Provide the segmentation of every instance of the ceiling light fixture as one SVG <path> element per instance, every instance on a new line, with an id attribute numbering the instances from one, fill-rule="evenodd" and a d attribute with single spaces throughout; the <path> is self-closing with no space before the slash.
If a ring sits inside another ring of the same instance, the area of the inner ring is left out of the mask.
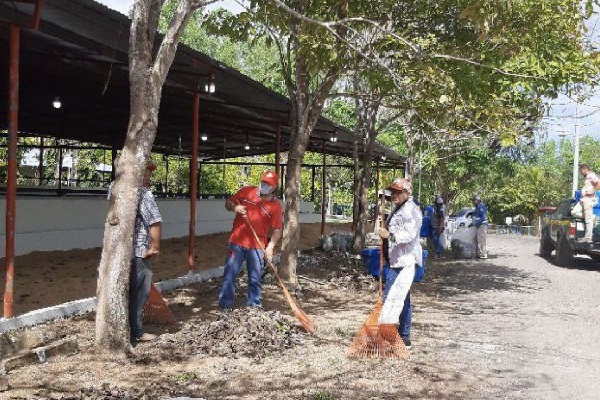
<path id="1" fill-rule="evenodd" d="M 208 93 L 214 93 L 216 89 L 216 87 L 214 83 L 214 76 L 215 75 L 211 74 L 208 76 L 208 80 L 206 84 L 205 85 L 205 92 Z"/>
<path id="2" fill-rule="evenodd" d="M 57 109 L 61 108 L 62 104 L 59 96 L 56 96 L 53 101 L 52 104 L 55 109 Z"/>
<path id="3" fill-rule="evenodd" d="M 333 135 L 330 137 L 330 141 L 334 143 L 337 142 L 337 133 L 334 131 Z"/>
<path id="4" fill-rule="evenodd" d="M 201 136 L 201 140 L 203 141 L 207 141 L 208 139 L 207 133 L 202 133 Z"/>

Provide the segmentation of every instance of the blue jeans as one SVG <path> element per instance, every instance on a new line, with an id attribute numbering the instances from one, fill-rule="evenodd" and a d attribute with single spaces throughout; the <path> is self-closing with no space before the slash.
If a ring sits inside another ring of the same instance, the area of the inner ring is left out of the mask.
<path id="1" fill-rule="evenodd" d="M 133 339 L 139 338 L 144 333 L 142 325 L 143 317 L 143 310 L 149 298 L 151 286 L 152 271 L 150 269 L 151 264 L 149 260 L 136 257 L 132 259 L 129 286 L 129 316 L 130 334 Z"/>
<path id="2" fill-rule="evenodd" d="M 229 254 L 226 260 L 222 286 L 219 296 L 219 307 L 223 309 L 229 309 L 233 307 L 235 295 L 235 281 L 240 272 L 242 264 L 245 258 L 248 272 L 248 292 L 247 305 L 253 307 L 257 307 L 261 305 L 261 296 L 262 284 L 261 279 L 264 266 L 264 255 L 262 250 L 258 249 L 248 249 L 238 245 L 230 243 L 228 247 Z"/>
<path id="3" fill-rule="evenodd" d="M 432 239 L 435 253 L 437 255 L 443 255 L 444 251 L 444 247 L 443 247 L 441 238 L 442 238 L 443 233 L 439 235 L 437 232 L 432 235 Z"/>
<path id="4" fill-rule="evenodd" d="M 410 336 L 410 332 L 412 319 L 412 306 L 410 296 L 410 290 L 406 296 L 403 308 L 399 318 L 399 324 L 398 331 L 400 335 L 404 338 L 408 338 Z M 390 268 L 387 274 L 385 285 L 383 293 L 383 301 L 387 298 L 388 293 L 399 273 L 401 269 L 394 268 Z"/>

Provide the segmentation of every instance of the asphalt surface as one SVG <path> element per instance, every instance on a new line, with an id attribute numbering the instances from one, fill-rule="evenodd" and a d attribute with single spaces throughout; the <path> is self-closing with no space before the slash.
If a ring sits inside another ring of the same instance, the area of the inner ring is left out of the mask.
<path id="1" fill-rule="evenodd" d="M 600 399 L 600 264 L 584 256 L 577 256 L 570 266 L 565 268 L 554 265 L 551 260 L 538 257 L 538 240 L 530 237 L 489 235 L 489 260 L 445 260 L 440 263 L 437 289 L 440 300 L 438 310 L 434 307 L 430 308 L 431 316 L 423 310 L 421 329 L 427 331 L 428 321 L 439 321 L 436 312 L 446 315 L 445 334 L 440 339 L 444 345 L 437 344 L 437 352 L 443 347 L 450 363 L 460 365 L 458 373 L 480 381 L 476 385 L 480 390 L 473 398 L 513 399 Z M 435 340 L 436 334 L 422 332 Z"/>

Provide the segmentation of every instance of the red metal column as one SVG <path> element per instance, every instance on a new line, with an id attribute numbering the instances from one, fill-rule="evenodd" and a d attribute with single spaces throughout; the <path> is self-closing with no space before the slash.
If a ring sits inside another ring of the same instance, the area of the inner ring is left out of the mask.
<path id="1" fill-rule="evenodd" d="M 43 187 L 44 183 L 44 176 L 45 172 L 44 165 L 44 137 L 40 137 L 40 155 L 38 167 L 38 185 Z"/>
<path id="2" fill-rule="evenodd" d="M 193 99 L 193 120 L 192 143 L 192 151 L 190 183 L 190 212 L 189 235 L 189 246 L 188 267 L 191 274 L 195 269 L 194 255 L 195 251 L 195 233 L 196 211 L 197 194 L 198 188 L 197 182 L 198 172 L 198 149 L 199 127 L 199 110 L 200 100 L 199 93 L 195 92 Z"/>
<path id="3" fill-rule="evenodd" d="M 275 171 L 279 173 L 280 169 L 280 150 L 281 130 L 281 125 L 277 123 L 276 130 L 276 142 L 275 163 Z"/>
<path id="4" fill-rule="evenodd" d="M 276 140 L 275 163 L 275 172 L 276 172 L 281 175 L 280 176 L 280 185 L 279 192 L 283 194 L 283 171 L 280 167 L 280 151 L 281 129 L 281 125 L 278 123 L 276 127 Z"/>
<path id="5" fill-rule="evenodd" d="M 323 141 L 323 155 L 322 178 L 322 207 L 321 230 L 321 234 L 323 237 L 324 233 L 325 224 L 326 208 L 325 202 L 326 200 L 326 194 L 325 190 L 326 182 L 326 141 Z"/>
<path id="6" fill-rule="evenodd" d="M 19 63 L 20 41 L 20 28 L 14 25 L 10 25 L 9 74 L 8 128 L 8 172 L 6 194 L 6 238 L 5 261 L 6 278 L 4 292 L 4 317 L 9 318 L 13 316 L 13 297 L 15 244 L 16 190 L 17 164 L 18 121 L 19 101 Z"/>

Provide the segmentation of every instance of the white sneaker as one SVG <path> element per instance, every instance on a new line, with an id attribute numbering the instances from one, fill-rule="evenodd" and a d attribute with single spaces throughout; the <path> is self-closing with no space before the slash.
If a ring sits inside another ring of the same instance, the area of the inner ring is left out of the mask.
<path id="1" fill-rule="evenodd" d="M 481 259 L 487 259 L 488 257 L 488 255 L 487 254 L 483 254 L 478 257 Z"/>
<path id="2" fill-rule="evenodd" d="M 148 333 L 143 333 L 141 336 L 136 339 L 139 342 L 147 342 L 155 340 L 157 337 L 156 335 Z"/>

